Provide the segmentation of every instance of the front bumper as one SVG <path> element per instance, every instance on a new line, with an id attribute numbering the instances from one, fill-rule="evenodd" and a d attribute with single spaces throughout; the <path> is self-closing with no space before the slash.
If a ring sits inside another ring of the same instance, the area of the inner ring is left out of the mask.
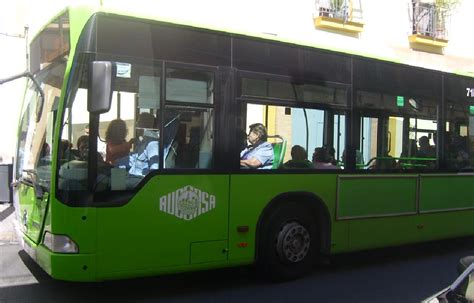
<path id="1" fill-rule="evenodd" d="M 53 253 L 43 245 L 38 245 L 29 239 L 27 236 L 23 235 L 21 243 L 24 250 L 48 275 L 55 279 L 70 281 L 96 281 L 96 268 L 95 255 L 91 254 L 67 254 Z"/>

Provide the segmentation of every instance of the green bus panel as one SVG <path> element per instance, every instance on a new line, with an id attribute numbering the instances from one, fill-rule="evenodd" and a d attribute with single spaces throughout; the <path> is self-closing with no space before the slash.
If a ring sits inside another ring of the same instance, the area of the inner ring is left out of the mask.
<path id="1" fill-rule="evenodd" d="M 472 235 L 474 232 L 474 210 L 465 211 L 457 211 L 430 213 L 418 215 L 406 215 L 395 217 L 373 218 L 367 219 L 349 220 L 350 228 L 349 234 L 350 240 L 350 250 L 355 251 L 359 250 L 401 245 L 405 244 L 428 241 L 438 240 Z"/>
<path id="2" fill-rule="evenodd" d="M 338 205 L 337 218 L 341 219 L 385 216 L 416 213 L 417 183 L 417 176 L 389 176 L 383 175 L 381 176 L 340 176 L 338 184 Z"/>
<path id="3" fill-rule="evenodd" d="M 473 210 L 453 211 L 429 213 L 419 215 L 419 222 L 420 236 L 422 241 L 426 241 L 444 239 L 466 236 L 472 236 L 474 233 L 474 208 Z"/>
<path id="4" fill-rule="evenodd" d="M 418 227 L 418 217 L 413 215 L 403 215 L 405 216 L 384 217 L 364 219 L 349 220 L 349 228 L 350 250 L 353 251 L 399 245 L 416 242 L 420 240 L 420 237 Z"/>
<path id="5" fill-rule="evenodd" d="M 227 261 L 227 248 L 228 246 L 227 241 L 208 241 L 206 242 L 199 242 L 191 244 L 191 263 L 194 264 L 213 262 L 220 261 Z"/>
<path id="6" fill-rule="evenodd" d="M 21 223 L 19 227 L 23 229 L 22 230 L 33 242 L 38 243 L 41 237 L 40 233 L 43 225 L 48 203 L 49 194 L 45 193 L 43 198 L 39 199 L 36 197 L 34 189 L 32 187 L 21 184 L 18 191 L 19 193 L 19 198 L 21 202 L 19 205 L 20 207 L 19 211 Z"/>
<path id="7" fill-rule="evenodd" d="M 95 253 L 97 249 L 97 208 L 89 207 L 70 207 L 58 202 L 52 204 L 50 216 L 48 215 L 46 223 L 49 223 L 49 216 L 54 223 L 50 225 L 45 224 L 45 230 L 49 231 L 56 234 L 65 234 L 67 235 L 78 244 L 80 254 L 88 254 Z"/>
<path id="8" fill-rule="evenodd" d="M 443 175 L 439 176 L 433 175 L 420 175 L 420 212 L 432 211 L 449 210 L 470 208 L 474 208 L 474 187 L 472 193 L 470 190 L 474 183 L 474 175 Z"/>
<path id="9" fill-rule="evenodd" d="M 227 260 L 227 242 L 222 240 L 228 238 L 228 203 L 229 177 L 225 175 L 189 175 L 185 177 L 178 175 L 165 175 L 152 178 L 136 195 L 129 203 L 121 207 L 97 208 L 97 261 L 98 279 L 104 279 L 119 276 L 139 275 L 143 273 L 152 274 L 158 274 L 175 267 L 181 270 L 192 263 L 191 250 L 195 253 L 194 259 L 203 262 L 202 255 L 208 254 L 211 258 L 207 262 Z M 192 246 L 199 242 L 213 242 L 211 245 Z M 216 251 L 220 251 L 221 255 L 215 259 Z"/>

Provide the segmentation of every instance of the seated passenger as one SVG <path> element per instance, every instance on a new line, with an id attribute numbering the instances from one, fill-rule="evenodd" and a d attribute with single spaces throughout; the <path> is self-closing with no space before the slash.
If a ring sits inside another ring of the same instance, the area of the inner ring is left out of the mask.
<path id="1" fill-rule="evenodd" d="M 313 164 L 315 169 L 338 169 L 340 168 L 331 163 L 331 158 L 329 154 L 329 153 L 325 147 L 318 147 L 320 148 L 315 148 L 312 159 Z"/>
<path id="2" fill-rule="evenodd" d="M 357 149 L 355 152 L 356 160 L 356 168 L 361 169 L 362 169 L 365 167 L 363 154 L 362 153 L 361 151 Z M 341 157 L 342 164 L 343 168 L 346 164 L 346 150 L 343 150 Z"/>
<path id="3" fill-rule="evenodd" d="M 111 121 L 107 128 L 105 137 L 106 143 L 106 162 L 112 165 L 114 165 L 117 159 L 121 158 L 129 154 L 134 139 L 130 139 L 127 143 L 126 138 L 128 131 L 127 127 L 124 121 L 120 119 L 116 119 Z"/>
<path id="4" fill-rule="evenodd" d="M 79 137 L 76 144 L 77 150 L 76 152 L 75 150 L 75 156 L 76 160 L 85 161 L 87 161 L 88 157 L 89 145 L 89 136 L 87 135 L 83 135 Z"/>
<path id="5" fill-rule="evenodd" d="M 429 140 L 430 139 L 426 136 L 423 136 L 419 138 L 419 143 L 418 141 L 419 147 L 418 151 L 416 155 L 418 157 L 436 158 L 436 151 L 435 147 L 430 145 Z"/>
<path id="6" fill-rule="evenodd" d="M 76 190 L 87 190 L 88 172 L 89 146 L 89 135 L 82 135 L 77 140 L 76 147 L 78 148 L 70 151 L 74 159 L 67 159 L 68 161 L 62 164 L 59 171 L 59 189 Z M 97 153 L 98 170 L 100 174 L 104 169 L 104 164 L 103 159 L 100 153 Z M 68 143 L 68 142 L 64 143 L 64 148 Z"/>
<path id="7" fill-rule="evenodd" d="M 125 168 L 130 175 L 140 176 L 144 176 L 150 172 L 151 170 L 158 169 L 159 165 L 159 137 L 158 132 L 153 129 L 155 119 L 153 115 L 145 112 L 140 114 L 137 123 L 137 130 L 138 138 L 135 139 L 135 148 L 128 156 L 121 158 L 116 161 L 116 166 L 119 168 Z"/>
<path id="8" fill-rule="evenodd" d="M 256 123 L 249 126 L 249 133 L 246 140 L 251 144 L 240 153 L 240 164 L 241 168 L 254 169 L 271 169 L 273 164 L 274 155 L 273 148 L 271 144 L 267 142 L 267 137 L 268 137 L 266 129 L 264 125 L 260 123 Z"/>
<path id="9" fill-rule="evenodd" d="M 464 137 L 458 136 L 460 135 L 456 135 L 452 137 L 450 146 L 450 150 L 448 154 L 448 158 L 451 166 L 457 169 L 470 168 L 470 156 L 468 152 L 467 143 Z"/>
<path id="10" fill-rule="evenodd" d="M 302 146 L 298 145 L 294 145 L 291 150 L 291 155 L 292 159 L 283 164 L 283 168 L 287 169 L 290 168 L 313 168 L 313 166 L 312 162 L 307 159 L 307 153 L 305 149 Z"/>
<path id="11" fill-rule="evenodd" d="M 328 152 L 330 158 L 330 162 L 334 165 L 337 165 L 336 154 L 335 156 L 336 151 L 334 147 L 330 146 L 329 147 L 325 145 L 324 148 L 326 148 Z"/>

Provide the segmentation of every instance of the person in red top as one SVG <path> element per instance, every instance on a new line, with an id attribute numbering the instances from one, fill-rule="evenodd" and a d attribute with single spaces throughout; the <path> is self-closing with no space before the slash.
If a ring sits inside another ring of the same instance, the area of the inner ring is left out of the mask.
<path id="1" fill-rule="evenodd" d="M 105 142 L 106 140 L 106 162 L 112 165 L 114 165 L 117 159 L 121 158 L 128 155 L 133 143 L 133 138 L 126 142 L 126 137 L 128 133 L 127 127 L 124 121 L 120 119 L 115 119 L 110 122 L 106 131 Z"/>

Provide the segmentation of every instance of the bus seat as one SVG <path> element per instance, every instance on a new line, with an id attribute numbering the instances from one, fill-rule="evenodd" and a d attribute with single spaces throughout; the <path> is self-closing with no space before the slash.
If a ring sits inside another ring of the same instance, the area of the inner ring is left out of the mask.
<path id="1" fill-rule="evenodd" d="M 274 157 L 273 162 L 272 169 L 276 169 L 280 168 L 284 160 L 284 156 L 286 151 L 286 145 L 287 141 L 280 136 L 278 135 L 274 135 L 272 136 L 268 136 L 269 139 L 275 139 L 276 142 L 272 143 L 271 143 L 273 147 Z"/>

